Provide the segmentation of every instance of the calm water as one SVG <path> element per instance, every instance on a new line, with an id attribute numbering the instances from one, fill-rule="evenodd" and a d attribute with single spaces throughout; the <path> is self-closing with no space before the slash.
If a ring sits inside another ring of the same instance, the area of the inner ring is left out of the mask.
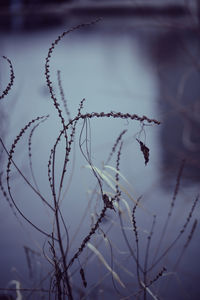
<path id="1" fill-rule="evenodd" d="M 160 81 L 155 65 L 147 53 L 146 43 L 139 38 L 137 32 L 119 30 L 119 25 L 118 31 L 97 29 L 76 31 L 62 40 L 53 54 L 51 64 L 52 79 L 55 92 L 59 95 L 56 72 L 60 70 L 64 92 L 68 102 L 71 115 L 75 115 L 82 98 L 86 98 L 83 112 L 103 111 L 128 112 L 163 120 L 165 113 L 159 108 L 160 90 Z M 49 119 L 37 129 L 33 138 L 32 149 L 34 170 L 40 192 L 51 203 L 51 196 L 48 184 L 47 167 L 50 150 L 61 128 L 45 83 L 44 68 L 45 59 L 50 43 L 63 31 L 63 27 L 50 30 L 35 32 L 2 34 L 0 52 L 12 60 L 16 78 L 14 87 L 6 100 L 1 102 L 1 108 L 5 115 L 1 122 L 4 129 L 4 140 L 7 147 L 11 146 L 13 140 L 23 126 L 35 117 L 50 114 Z M 95 166 L 102 168 L 119 133 L 124 129 L 128 129 L 124 141 L 120 170 L 130 184 L 122 181 L 127 191 L 136 199 L 142 195 L 142 203 L 145 209 L 138 210 L 137 220 L 141 236 L 141 249 L 146 246 L 147 234 L 151 227 L 153 214 L 158 215 L 152 248 L 152 253 L 156 250 L 156 246 L 159 242 L 160 229 L 167 215 L 175 184 L 178 165 L 169 175 L 173 184 L 168 186 L 168 190 L 162 188 L 162 151 L 160 138 L 163 123 L 159 129 L 158 125 L 145 127 L 145 131 L 141 131 L 140 123 L 108 119 L 110 120 L 94 120 L 90 121 L 91 135 L 89 141 L 92 151 L 92 161 Z M 23 286 L 35 287 L 48 268 L 41 257 L 33 253 L 33 277 L 28 269 L 24 247 L 28 247 L 41 254 L 44 243 L 48 253 L 47 241 L 18 216 L 21 225 L 13 214 L 7 202 L 1 197 L 0 225 L 1 243 L 1 263 L 0 286 L 7 287 L 10 280 L 19 280 Z M 96 184 L 96 180 L 89 169 L 85 167 L 87 163 L 79 150 L 78 136 L 83 125 L 80 121 L 68 175 L 65 185 L 70 185 L 62 204 L 62 211 L 72 239 L 86 209 L 87 215 L 71 247 L 71 252 L 80 245 L 80 241 L 88 232 L 95 211 L 99 213 L 101 204 L 95 197 L 88 208 L 92 190 Z M 197 283 L 199 272 L 198 254 L 199 248 L 198 226 L 195 235 L 184 256 L 180 269 L 174 271 L 173 267 L 189 233 L 174 248 L 159 266 L 167 265 L 166 283 L 158 284 L 154 290 L 157 295 L 161 295 L 162 299 L 198 299 L 200 292 Z M 13 167 L 12 174 L 12 190 L 17 204 L 24 213 L 34 224 L 50 233 L 54 217 L 34 194 Z M 199 188 L 197 184 L 182 187 L 162 246 L 167 246 L 179 232 L 187 218 L 188 213 Z M 28 134 L 18 145 L 14 158 L 20 168 L 28 179 L 32 180 L 28 163 Z M 89 294 L 97 299 L 99 292 L 103 290 L 98 299 L 120 299 L 124 297 L 99 288 Z M 146 166 L 136 138 L 140 138 L 150 147 L 150 163 Z M 110 233 L 113 243 L 123 251 L 127 251 L 126 245 L 118 235 L 119 227 L 114 226 Z M 95 258 L 87 267 L 88 280 L 97 281 L 95 269 Z M 7 63 L 1 60 L 1 81 L 4 87 L 8 78 Z M 57 171 L 61 170 L 63 153 L 60 146 L 57 158 Z M 101 227 L 107 230 L 112 222 L 109 217 Z M 100 279 L 106 270 L 98 263 Z M 132 209 L 133 203 L 125 192 L 124 197 Z M 122 278 L 130 283 L 130 278 L 126 273 Z M 105 192 L 111 192 L 111 188 L 104 184 Z M 107 253 L 102 241 L 100 251 Z M 193 217 L 199 218 L 199 212 L 197 208 Z M 131 294 L 128 290 L 121 292 L 125 296 Z M 112 211 L 107 214 L 116 219 Z M 6 166 L 6 155 L 2 164 Z M 115 159 L 110 164 L 115 167 Z M 130 269 L 134 274 L 134 265 Z M 141 250 L 141 257 L 145 252 Z"/>

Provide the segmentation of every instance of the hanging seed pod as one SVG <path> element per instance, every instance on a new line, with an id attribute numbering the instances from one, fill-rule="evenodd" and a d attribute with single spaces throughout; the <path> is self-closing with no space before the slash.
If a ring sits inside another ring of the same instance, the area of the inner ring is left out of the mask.
<path id="1" fill-rule="evenodd" d="M 149 151 L 150 151 L 148 147 L 142 142 L 140 140 L 136 139 L 139 144 L 140 144 L 140 148 L 143 154 L 145 160 L 145 164 L 146 166 L 149 161 Z"/>

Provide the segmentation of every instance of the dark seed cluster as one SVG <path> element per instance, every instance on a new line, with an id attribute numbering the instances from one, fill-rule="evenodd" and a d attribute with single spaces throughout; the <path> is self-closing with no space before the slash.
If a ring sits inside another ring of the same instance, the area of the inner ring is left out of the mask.
<path id="1" fill-rule="evenodd" d="M 15 77 L 13 67 L 10 59 L 9 59 L 5 56 L 2 57 L 9 63 L 10 73 L 10 80 L 6 88 L 2 93 L 0 96 L 0 99 L 2 99 L 8 94 L 11 89 L 12 86 L 14 82 Z"/>

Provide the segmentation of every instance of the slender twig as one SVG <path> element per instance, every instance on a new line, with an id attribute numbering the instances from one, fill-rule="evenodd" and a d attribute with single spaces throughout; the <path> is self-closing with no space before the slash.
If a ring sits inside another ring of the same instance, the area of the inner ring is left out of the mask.
<path id="1" fill-rule="evenodd" d="M 154 258 L 153 257 L 153 261 L 154 263 L 161 247 L 166 234 L 170 219 L 172 215 L 173 209 L 174 208 L 176 199 L 179 191 L 181 178 L 182 176 L 183 171 L 185 164 L 185 160 L 183 160 L 179 168 L 176 180 L 176 182 L 174 190 L 173 195 L 170 206 L 166 221 L 165 222 L 157 247 L 155 251 Z"/>
<path id="2" fill-rule="evenodd" d="M 147 273 L 148 261 L 150 250 L 151 241 L 153 234 L 156 222 L 156 214 L 155 216 L 154 214 L 153 219 L 151 230 L 147 238 L 148 239 L 147 244 L 145 256 L 144 265 L 144 284 L 146 287 L 147 282 Z M 144 290 L 144 299 L 146 299 L 146 288 Z"/>
<path id="3" fill-rule="evenodd" d="M 190 210 L 187 218 L 185 223 L 184 224 L 182 228 L 175 239 L 172 242 L 163 252 L 154 262 L 151 266 L 147 271 L 148 272 L 150 272 L 166 255 L 173 247 L 181 237 L 185 231 L 190 221 L 193 214 L 195 208 L 199 199 L 199 195 L 197 195 Z"/>

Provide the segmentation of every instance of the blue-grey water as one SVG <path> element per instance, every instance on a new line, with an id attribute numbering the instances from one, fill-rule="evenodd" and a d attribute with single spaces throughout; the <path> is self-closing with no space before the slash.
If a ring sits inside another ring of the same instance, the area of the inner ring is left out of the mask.
<path id="1" fill-rule="evenodd" d="M 97 24 L 92 30 L 82 29 L 66 36 L 54 50 L 50 66 L 53 86 L 59 99 L 59 92 L 57 78 L 57 70 L 61 71 L 62 84 L 71 115 L 75 116 L 81 99 L 85 98 L 83 112 L 106 112 L 113 111 L 143 115 L 163 121 L 168 113 L 160 108 L 161 83 L 154 60 L 147 50 L 149 39 L 144 40 L 130 27 L 127 32 L 118 26 L 114 31 Z M 152 244 L 152 253 L 156 250 L 156 246 L 160 241 L 159 234 L 167 216 L 176 180 L 179 164 L 165 176 L 162 161 L 163 152 L 161 138 L 164 124 L 147 126 L 142 130 L 140 122 L 134 121 L 104 119 L 90 121 L 91 137 L 87 137 L 92 150 L 91 158 L 94 165 L 101 169 L 106 160 L 118 135 L 122 130 L 127 129 L 122 152 L 120 170 L 128 182 L 120 181 L 125 189 L 122 197 L 132 208 L 136 199 L 142 195 L 141 206 L 138 210 L 137 218 L 140 241 L 141 256 L 143 256 L 148 233 L 151 227 L 153 214 L 157 215 L 154 237 Z M 49 118 L 34 133 L 32 144 L 32 159 L 35 175 L 40 192 L 52 204 L 52 199 L 48 184 L 47 167 L 50 150 L 61 129 L 60 121 L 54 107 L 45 82 L 44 67 L 48 49 L 51 43 L 68 25 L 59 28 L 37 31 L 1 33 L 0 54 L 9 57 L 13 64 L 15 75 L 15 83 L 9 94 L 1 103 L 1 111 L 6 115 L 1 120 L 2 135 L 5 145 L 9 150 L 14 139 L 24 125 L 35 117 L 50 114 Z M 28 224 L 16 213 L 17 219 L 5 199 L 1 195 L 0 225 L 1 245 L 0 268 L 0 287 L 11 287 L 12 280 L 17 280 L 24 287 L 35 288 L 51 267 L 43 256 L 43 245 L 47 256 L 51 255 L 46 239 Z M 97 196 L 90 197 L 97 181 L 86 166 L 88 163 L 81 154 L 79 147 L 79 136 L 83 121 L 77 126 L 77 134 L 65 183 L 68 189 L 62 203 L 62 212 L 72 240 L 70 254 L 78 248 L 82 239 L 88 232 L 95 213 L 100 212 L 101 203 Z M 190 232 L 188 228 L 184 238 L 179 241 L 162 261 L 157 271 L 166 265 L 167 271 L 164 277 L 159 279 L 148 298 L 163 299 L 198 299 L 200 292 L 197 283 L 199 275 L 199 225 L 186 251 L 178 269 L 173 269 Z M 34 224 L 51 234 L 54 221 L 52 214 L 31 190 L 13 166 L 11 180 L 12 192 L 17 205 Z M 162 246 L 167 247 L 176 236 L 186 221 L 190 209 L 199 189 L 199 185 L 195 183 L 189 185 L 181 186 L 175 207 Z M 132 276 L 136 276 L 134 263 L 128 264 L 117 250 L 118 262 L 122 261 L 128 272 L 124 272 L 116 265 L 116 269 L 125 281 L 126 289 L 120 288 L 121 295 L 105 288 L 107 278 L 95 288 L 88 287 L 85 298 L 92 299 L 134 299 L 131 284 Z M 109 211 L 107 221 L 101 225 L 105 232 L 114 221 L 113 226 L 108 235 L 113 247 L 119 248 L 123 252 L 128 252 L 126 245 L 119 233 L 120 229 L 114 211 Z M 27 178 L 33 182 L 28 163 L 28 134 L 19 142 L 14 155 L 14 161 Z M 87 278 L 93 285 L 108 272 L 95 256 L 87 265 Z M 150 149 L 150 163 L 146 166 L 136 138 L 140 138 Z M 2 58 L 0 71 L 1 87 L 6 86 L 9 76 L 7 63 Z M 41 255 L 33 254 L 32 278 L 23 246 L 33 249 Z M 101 242 L 99 249 L 109 261 L 110 254 L 109 246 Z M 63 150 L 59 147 L 56 161 L 58 173 L 62 166 Z M 7 158 L 5 153 L 1 163 L 1 170 L 5 171 Z M 192 217 L 190 229 L 194 218 L 199 219 L 199 211 L 197 207 Z M 134 237 L 128 228 L 128 236 L 134 246 Z M 96 244 L 102 235 L 99 230 L 97 238 L 90 242 Z M 108 185 L 103 185 L 105 192 L 113 192 Z M 81 228 L 74 240 L 73 238 L 80 223 Z M 81 223 L 81 219 L 86 210 L 86 219 Z M 110 163 L 115 168 L 115 159 Z M 173 139 L 166 142 L 173 144 Z M 92 199 L 89 208 L 87 203 Z M 77 274 L 76 280 L 80 280 Z M 23 293 L 23 299 L 27 297 Z M 125 204 L 121 205 L 125 209 Z M 90 253 L 87 248 L 86 253 Z"/>

